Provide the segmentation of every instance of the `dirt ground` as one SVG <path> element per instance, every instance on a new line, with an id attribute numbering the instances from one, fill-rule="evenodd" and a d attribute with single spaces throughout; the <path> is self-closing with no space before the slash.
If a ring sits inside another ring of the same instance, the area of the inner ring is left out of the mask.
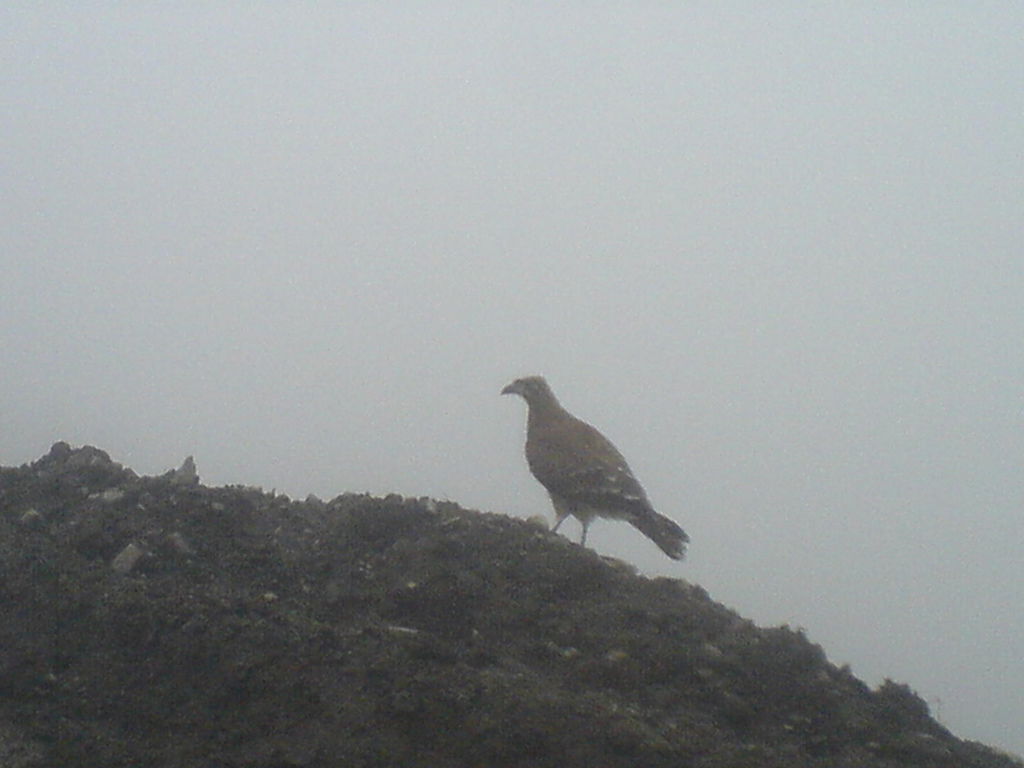
<path id="1" fill-rule="evenodd" d="M 0 767 L 17 768 L 152 766 L 186 768 L 545 766 L 743 768 L 752 766 L 1022 768 L 1014 758 L 955 737 L 930 717 L 926 704 L 904 685 L 888 682 L 875 691 L 828 661 L 822 649 L 788 628 L 759 628 L 684 581 L 648 578 L 527 522 L 425 499 L 355 495 L 300 502 L 246 487 L 204 488 L 189 465 L 159 477 L 139 477 L 98 449 L 59 443 L 33 465 L 0 469 Z"/>

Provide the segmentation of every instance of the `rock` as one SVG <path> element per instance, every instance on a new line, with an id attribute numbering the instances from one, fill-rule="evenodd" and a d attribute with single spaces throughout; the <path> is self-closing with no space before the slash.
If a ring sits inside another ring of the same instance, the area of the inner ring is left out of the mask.
<path id="1" fill-rule="evenodd" d="M 96 499 L 104 503 L 111 504 L 121 500 L 125 495 L 125 490 L 118 488 L 110 488 L 101 492 L 95 493 L 90 496 L 91 499 Z"/>
<path id="2" fill-rule="evenodd" d="M 720 648 L 710 642 L 704 642 L 700 649 L 702 655 L 709 660 L 719 660 L 723 658 L 724 654 Z"/>
<path id="3" fill-rule="evenodd" d="M 66 463 L 68 469 L 75 469 L 105 465 L 120 467 L 112 462 L 108 453 L 93 446 L 84 446 L 81 448 L 73 451 L 67 456 Z"/>
<path id="4" fill-rule="evenodd" d="M 22 525 L 32 528 L 40 528 L 44 521 L 43 515 L 34 507 L 28 509 L 20 516 L 19 521 Z"/>
<path id="5" fill-rule="evenodd" d="M 546 531 L 551 529 L 546 518 L 543 515 L 535 514 L 526 519 L 527 524 L 539 530 Z"/>
<path id="6" fill-rule="evenodd" d="M 43 459 L 44 461 L 61 462 L 65 461 L 72 454 L 72 450 L 68 442 L 60 441 L 53 444 L 48 454 Z"/>
<path id="7" fill-rule="evenodd" d="M 178 485 L 199 485 L 199 478 L 193 456 L 189 455 L 178 469 L 170 471 L 167 475 L 171 483 Z"/>
<path id="8" fill-rule="evenodd" d="M 174 550 L 181 554 L 190 556 L 196 553 L 185 538 L 180 532 L 173 532 L 166 537 Z"/>
<path id="9" fill-rule="evenodd" d="M 49 456 L 23 468 L 0 468 L 0 714 L 17 715 L 17 730 L 8 732 L 0 715 L 0 768 L 173 765 L 182 768 L 222 765 L 271 766 L 400 765 L 411 768 L 463 765 L 628 768 L 852 767 L 863 768 L 1024 768 L 1022 762 L 956 738 L 931 718 L 924 702 L 905 685 L 888 683 L 877 691 L 830 663 L 801 632 L 759 627 L 683 580 L 638 577 L 622 564 L 503 515 L 478 513 L 444 500 L 433 515 L 428 504 L 344 493 L 328 505 L 284 503 L 254 489 L 174 484 L 168 475 L 139 479 L 106 463 L 96 448 L 81 469 L 68 469 L 71 448 L 57 446 Z M 96 502 L 110 490 L 127 494 L 118 504 Z M 89 500 L 78 492 L 83 486 L 100 492 Z"/>
<path id="10" fill-rule="evenodd" d="M 118 554 L 111 563 L 111 567 L 118 573 L 126 574 L 132 571 L 136 566 L 140 560 L 146 553 L 140 546 L 133 542 L 129 542 Z"/>

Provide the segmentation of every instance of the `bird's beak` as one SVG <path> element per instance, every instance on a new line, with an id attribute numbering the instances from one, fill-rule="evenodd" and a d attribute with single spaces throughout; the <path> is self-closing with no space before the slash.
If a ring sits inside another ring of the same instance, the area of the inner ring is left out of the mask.
<path id="1" fill-rule="evenodd" d="M 501 395 L 514 394 L 518 394 L 518 391 L 515 386 L 515 382 L 514 382 L 502 388 Z"/>

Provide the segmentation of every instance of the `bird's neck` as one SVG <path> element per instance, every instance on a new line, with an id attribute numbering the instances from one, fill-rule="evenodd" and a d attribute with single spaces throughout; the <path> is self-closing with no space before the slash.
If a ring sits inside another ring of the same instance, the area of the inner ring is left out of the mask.
<path id="1" fill-rule="evenodd" d="M 529 402 L 528 419 L 528 426 L 532 426 L 541 422 L 549 422 L 567 416 L 567 412 L 562 408 L 556 399 L 553 396 L 549 398 L 537 398 Z"/>

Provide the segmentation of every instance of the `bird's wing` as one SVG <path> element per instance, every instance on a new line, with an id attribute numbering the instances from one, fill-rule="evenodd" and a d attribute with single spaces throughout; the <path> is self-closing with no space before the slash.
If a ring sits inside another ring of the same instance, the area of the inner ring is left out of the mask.
<path id="1" fill-rule="evenodd" d="M 624 511 L 649 507 L 645 492 L 633 475 L 621 453 L 598 430 L 574 417 L 569 416 L 531 430 L 527 444 L 527 457 L 532 472 L 550 493 L 571 502 L 583 503 L 599 509 Z"/>

